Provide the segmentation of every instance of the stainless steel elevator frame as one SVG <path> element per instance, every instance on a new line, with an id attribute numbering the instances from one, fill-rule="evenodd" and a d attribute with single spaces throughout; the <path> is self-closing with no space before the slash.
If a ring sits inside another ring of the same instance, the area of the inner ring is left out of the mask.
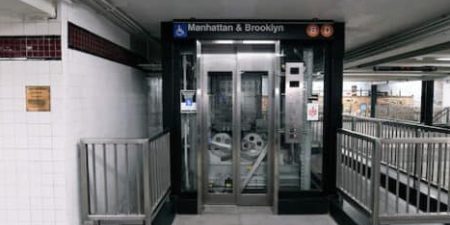
<path id="1" fill-rule="evenodd" d="M 225 204 L 248 205 L 271 205 L 276 212 L 277 207 L 275 191 L 277 184 L 277 180 L 275 170 L 275 164 L 277 159 L 276 152 L 276 148 L 279 142 L 278 131 L 274 128 L 279 127 L 277 119 L 279 114 L 279 103 L 275 100 L 279 98 L 279 87 L 274 88 L 280 74 L 279 67 L 280 41 L 270 41 L 274 46 L 273 58 L 270 65 L 265 64 L 256 66 L 243 63 L 244 59 L 240 58 L 238 46 L 235 53 L 223 57 L 228 59 L 227 65 L 222 68 L 216 66 L 214 69 L 205 67 L 205 57 L 202 53 L 202 45 L 207 43 L 212 45 L 212 41 L 197 41 L 196 45 L 197 57 L 196 72 L 197 80 L 199 81 L 197 89 L 197 103 L 198 107 L 197 120 L 197 129 L 199 133 L 198 144 L 201 154 L 197 154 L 197 162 L 198 212 L 201 212 L 204 204 Z M 241 161 L 240 157 L 241 143 L 241 107 L 240 103 L 241 97 L 241 81 L 243 72 L 253 71 L 267 71 L 268 77 L 268 86 L 269 106 L 267 155 L 268 169 L 267 194 L 245 194 L 241 193 L 241 184 L 240 169 Z M 233 184 L 233 192 L 230 194 L 214 194 L 208 193 L 208 134 L 209 102 L 207 90 L 208 90 L 208 77 L 207 73 L 214 70 L 219 71 L 231 71 L 233 88 L 232 103 L 233 107 L 232 112 L 232 158 Z M 233 44 L 244 44 L 244 41 L 233 41 Z M 224 65 L 224 60 L 220 62 Z"/>

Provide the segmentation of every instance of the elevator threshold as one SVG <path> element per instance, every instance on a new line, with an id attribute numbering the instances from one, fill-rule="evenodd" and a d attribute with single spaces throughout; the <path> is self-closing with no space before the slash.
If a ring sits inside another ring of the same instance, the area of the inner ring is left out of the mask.
<path id="1" fill-rule="evenodd" d="M 202 214 L 222 214 L 226 215 L 231 214 L 261 214 L 272 215 L 273 213 L 271 209 L 271 207 L 263 206 L 248 206 L 228 205 L 204 205 Z"/>

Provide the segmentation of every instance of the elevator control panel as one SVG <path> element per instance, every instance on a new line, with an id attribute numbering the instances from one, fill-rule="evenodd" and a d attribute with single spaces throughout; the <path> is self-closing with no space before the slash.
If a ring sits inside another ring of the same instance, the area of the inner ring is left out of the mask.
<path id="1" fill-rule="evenodd" d="M 300 143 L 301 133 L 303 122 L 304 107 L 303 103 L 304 87 L 304 72 L 305 68 L 303 62 L 286 62 L 285 83 L 285 143 Z"/>

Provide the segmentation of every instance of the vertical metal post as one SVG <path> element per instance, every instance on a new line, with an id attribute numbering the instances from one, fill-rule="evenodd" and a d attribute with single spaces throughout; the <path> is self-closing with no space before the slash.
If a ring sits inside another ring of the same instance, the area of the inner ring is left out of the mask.
<path id="1" fill-rule="evenodd" d="M 82 142 L 81 141 L 79 145 L 80 173 L 80 179 L 81 201 L 81 210 L 82 222 L 83 222 L 87 221 L 89 213 L 89 195 L 88 188 L 89 190 L 88 174 L 87 151 L 86 144 Z"/>
<path id="2" fill-rule="evenodd" d="M 450 107 L 447 107 L 446 110 L 446 125 L 450 125 Z"/>
<path id="3" fill-rule="evenodd" d="M 370 116 L 371 118 L 375 118 L 376 116 L 376 112 L 377 96 L 377 85 L 371 85 L 371 107 Z"/>
<path id="4" fill-rule="evenodd" d="M 142 146 L 143 156 L 143 180 L 144 186 L 143 184 L 144 190 L 144 213 L 146 217 L 145 218 L 145 224 L 151 224 L 151 219 L 152 211 L 150 195 L 150 175 L 149 170 L 150 172 L 149 161 L 149 144 L 147 140 L 145 143 L 140 146 Z"/>
<path id="5" fill-rule="evenodd" d="M 351 129 L 352 131 L 356 131 L 356 117 L 351 117 Z"/>
<path id="6" fill-rule="evenodd" d="M 203 66 L 201 50 L 201 43 L 198 41 L 196 41 L 196 65 L 197 89 L 196 93 L 198 109 L 197 110 L 197 122 L 196 127 L 198 131 L 197 145 L 198 147 L 196 157 L 196 169 L 197 199 L 197 207 L 196 212 L 201 213 L 203 205 L 204 179 L 204 170 L 207 166 L 204 163 L 204 156 L 208 151 L 205 146 L 207 141 L 205 141 L 206 133 L 204 127 L 206 127 L 204 124 L 206 119 L 204 116 L 206 115 L 204 110 L 206 101 L 205 102 L 207 89 L 205 86 L 205 80 L 206 78 L 203 71 Z M 172 145 L 170 145 L 170 149 L 172 149 Z M 170 139 L 170 135 L 168 138 Z"/>
<path id="7" fill-rule="evenodd" d="M 381 138 L 382 138 L 382 123 L 381 121 L 377 121 L 376 124 L 376 137 Z"/>
<path id="8" fill-rule="evenodd" d="M 106 144 L 102 144 L 103 165 L 103 172 L 104 194 L 104 199 L 105 213 L 108 214 L 109 210 L 108 195 L 108 191 L 107 168 L 107 159 L 106 148 Z"/>
<path id="9" fill-rule="evenodd" d="M 372 155 L 372 178 L 371 176 L 372 184 L 372 193 L 371 199 L 372 197 L 372 206 L 371 204 L 372 212 L 372 216 L 371 221 L 372 225 L 379 225 L 379 200 L 380 178 L 380 165 L 381 157 L 382 145 L 380 139 L 376 139 L 374 142 L 374 147 L 373 149 L 374 151 Z"/>
<path id="10" fill-rule="evenodd" d="M 304 129 L 301 133 L 302 137 L 301 145 L 301 172 L 300 170 L 301 178 L 301 190 L 309 190 L 311 186 L 311 147 L 312 149 L 311 141 L 312 135 L 311 129 L 311 125 L 309 122 L 305 122 L 303 130 Z M 302 107 L 307 108 L 308 99 L 312 93 L 312 89 L 313 63 L 313 48 L 306 48 L 303 52 L 305 64 L 306 69 L 304 74 L 305 88 L 303 96 L 303 105 Z M 307 121 L 307 113 L 304 109 L 303 121 Z"/>
<path id="11" fill-rule="evenodd" d="M 432 125 L 433 121 L 433 110 L 434 86 L 434 82 L 433 80 L 430 80 L 426 81 L 422 81 L 422 85 L 421 106 L 421 113 L 420 122 L 425 124 L 426 125 Z"/>
<path id="12" fill-rule="evenodd" d="M 278 212 L 278 203 L 279 197 L 278 199 L 279 185 L 279 164 L 280 142 L 280 138 L 281 134 L 279 133 L 280 129 L 280 91 L 281 93 L 280 86 L 280 79 L 281 73 L 280 69 L 281 67 L 280 62 L 280 58 L 281 57 L 277 56 L 275 60 L 273 80 L 272 79 L 273 89 L 273 100 L 272 102 L 274 110 L 273 111 L 273 123 L 274 131 L 273 152 L 272 150 L 273 158 L 273 205 L 272 209 L 275 214 L 279 213 Z M 281 56 L 280 41 L 277 41 L 275 46 L 276 50 L 275 50 L 277 54 Z"/>

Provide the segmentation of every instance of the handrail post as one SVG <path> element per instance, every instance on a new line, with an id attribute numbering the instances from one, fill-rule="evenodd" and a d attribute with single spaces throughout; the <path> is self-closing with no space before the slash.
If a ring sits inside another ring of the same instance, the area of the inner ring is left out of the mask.
<path id="1" fill-rule="evenodd" d="M 380 165 L 381 157 L 382 145 L 380 139 L 376 138 L 374 142 L 375 146 L 374 147 L 374 151 L 372 157 L 372 189 L 371 193 L 372 203 L 372 213 L 371 224 L 374 225 L 379 225 L 379 205 L 380 173 Z"/>
<path id="2" fill-rule="evenodd" d="M 376 124 L 376 137 L 381 138 L 382 136 L 382 122 L 380 121 L 379 120 Z"/>
<path id="3" fill-rule="evenodd" d="M 449 125 L 450 125 L 450 107 L 447 107 L 446 110 L 446 124 Z"/>
<path id="4" fill-rule="evenodd" d="M 87 151 L 86 144 L 82 142 L 79 143 L 79 147 L 80 177 L 81 201 L 81 211 L 82 221 L 83 225 L 88 220 L 89 210 L 89 196 L 88 192 L 89 188 L 88 176 L 87 159 Z"/>
<path id="5" fill-rule="evenodd" d="M 352 117 L 351 122 L 351 129 L 352 131 L 356 131 L 356 118 L 354 117 Z"/>
<path id="6" fill-rule="evenodd" d="M 144 203 L 145 219 L 145 223 L 146 225 L 150 225 L 151 224 L 152 216 L 152 209 L 150 195 L 150 176 L 149 169 L 150 171 L 149 160 L 149 155 L 150 157 L 149 151 L 150 151 L 149 147 L 149 143 L 148 141 L 143 144 L 142 143 L 143 159 L 143 173 L 144 193 Z"/>

